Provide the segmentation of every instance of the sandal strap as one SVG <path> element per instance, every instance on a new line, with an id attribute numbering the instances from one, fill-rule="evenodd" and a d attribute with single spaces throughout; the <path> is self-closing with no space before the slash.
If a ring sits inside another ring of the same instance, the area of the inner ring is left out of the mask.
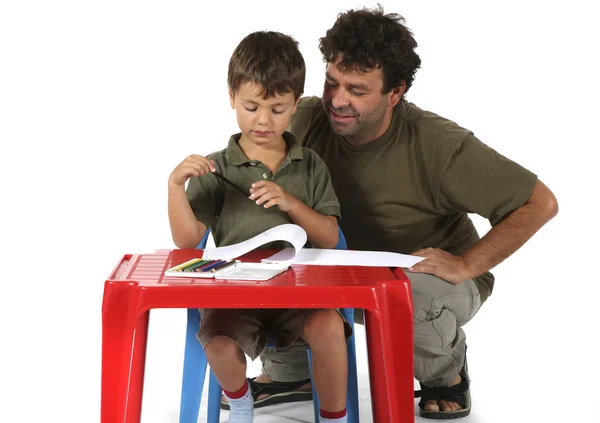
<path id="1" fill-rule="evenodd" d="M 459 384 L 449 387 L 445 387 L 441 386 L 437 387 L 426 387 L 425 385 L 421 385 L 422 389 L 414 392 L 414 398 L 422 397 L 418 405 L 422 406 L 426 401 L 433 400 L 444 400 L 458 403 L 463 407 L 467 407 L 467 401 L 465 393 L 469 390 L 469 382 L 468 378 L 464 378 Z"/>
<path id="2" fill-rule="evenodd" d="M 308 383 L 312 383 L 310 378 L 301 381 L 287 382 L 280 382 L 262 383 L 254 381 L 257 378 L 248 378 L 248 382 L 250 386 L 251 392 L 255 402 L 259 396 L 264 394 L 269 395 L 279 394 L 287 392 L 294 391 Z"/>

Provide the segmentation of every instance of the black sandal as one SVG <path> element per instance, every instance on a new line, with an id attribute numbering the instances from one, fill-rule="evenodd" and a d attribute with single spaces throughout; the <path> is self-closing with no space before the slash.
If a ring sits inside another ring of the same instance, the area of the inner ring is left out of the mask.
<path id="1" fill-rule="evenodd" d="M 308 391 L 298 391 L 299 388 L 311 382 L 311 378 L 300 381 L 292 382 L 282 382 L 260 383 L 255 381 L 256 378 L 248 378 L 248 381 L 254 401 L 254 409 L 276 404 L 297 402 L 304 401 L 312 401 L 313 397 L 312 390 Z M 230 410 L 229 404 L 222 399 L 221 402 L 221 409 Z M 267 397 L 258 400 L 258 396 L 267 394 Z"/>
<path id="2" fill-rule="evenodd" d="M 459 373 L 462 379 L 460 383 L 451 387 L 429 387 L 421 383 L 421 390 L 414 392 L 414 398 L 422 397 L 419 403 L 420 415 L 425 418 L 438 419 L 454 419 L 469 416 L 471 409 L 471 401 L 469 388 L 470 383 L 465 357 L 465 362 Z M 462 408 L 455 411 L 427 411 L 424 409 L 425 403 L 430 400 L 443 400 L 458 403 Z"/>

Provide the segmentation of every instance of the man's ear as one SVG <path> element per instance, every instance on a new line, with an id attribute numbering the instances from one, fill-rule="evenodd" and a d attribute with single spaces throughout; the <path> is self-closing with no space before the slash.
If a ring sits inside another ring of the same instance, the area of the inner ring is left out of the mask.
<path id="1" fill-rule="evenodd" d="M 403 96 L 406 91 L 406 85 L 405 81 L 402 81 L 400 85 L 392 88 L 390 92 L 390 95 L 388 101 L 388 106 L 392 107 L 392 108 L 396 106 Z"/>
<path id="2" fill-rule="evenodd" d="M 232 109 L 235 109 L 235 94 L 229 88 L 229 92 L 230 104 Z"/>

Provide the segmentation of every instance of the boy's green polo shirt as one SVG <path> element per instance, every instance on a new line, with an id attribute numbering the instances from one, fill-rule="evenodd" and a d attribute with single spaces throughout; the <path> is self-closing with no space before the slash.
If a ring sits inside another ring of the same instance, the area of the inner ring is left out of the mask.
<path id="1" fill-rule="evenodd" d="M 217 171 L 238 186 L 249 192 L 252 183 L 264 179 L 270 180 L 314 210 L 324 215 L 340 217 L 340 207 L 332 185 L 328 169 L 320 157 L 313 151 L 302 147 L 293 134 L 286 131 L 283 136 L 288 148 L 288 155 L 278 170 L 273 174 L 261 161 L 249 160 L 238 145 L 241 133 L 231 136 L 226 149 L 211 154 L 206 157 L 214 160 Z M 276 206 L 266 209 L 211 173 L 203 176 L 190 178 L 186 193 L 196 218 L 210 228 L 217 246 L 224 246 L 242 242 L 280 224 L 293 223 L 287 213 L 282 211 Z M 264 248 L 281 248 L 282 244 L 275 245 L 271 243 Z"/>

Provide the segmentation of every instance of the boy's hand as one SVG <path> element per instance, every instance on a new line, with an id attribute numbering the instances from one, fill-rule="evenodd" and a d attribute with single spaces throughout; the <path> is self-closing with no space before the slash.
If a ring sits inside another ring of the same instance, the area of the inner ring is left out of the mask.
<path id="1" fill-rule="evenodd" d="M 202 156 L 193 154 L 189 156 L 174 169 L 169 177 L 169 185 L 183 186 L 190 177 L 196 176 L 200 176 L 216 171 L 214 161 Z"/>
<path id="2" fill-rule="evenodd" d="M 259 205 L 264 203 L 264 207 L 267 208 L 277 205 L 282 211 L 287 212 L 291 209 L 294 197 L 288 194 L 280 187 L 274 183 L 266 180 L 262 180 L 252 184 L 250 191 L 250 199 L 255 200 L 256 204 Z"/>

